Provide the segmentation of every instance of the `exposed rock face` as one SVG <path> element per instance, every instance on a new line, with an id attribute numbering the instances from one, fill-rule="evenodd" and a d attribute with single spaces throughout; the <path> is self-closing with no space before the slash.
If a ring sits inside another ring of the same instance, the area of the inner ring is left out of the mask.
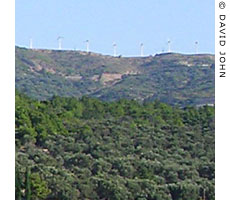
<path id="1" fill-rule="evenodd" d="M 139 73 L 136 71 L 127 71 L 124 73 L 104 73 L 101 75 L 100 82 L 101 80 L 102 84 L 106 85 L 109 84 L 114 84 L 119 81 L 122 80 L 122 76 L 125 75 L 135 75 Z"/>
<path id="2" fill-rule="evenodd" d="M 69 79 L 74 81 L 78 81 L 82 79 L 82 76 L 78 75 L 73 75 L 75 76 L 65 76 L 66 79 Z"/>
<path id="3" fill-rule="evenodd" d="M 103 73 L 101 76 L 100 80 L 102 83 L 102 84 L 106 85 L 110 83 L 114 84 L 116 82 L 122 79 L 123 74 L 115 73 Z"/>
<path id="4" fill-rule="evenodd" d="M 99 81 L 100 77 L 99 75 L 95 75 L 91 77 L 91 80 L 95 81 Z"/>

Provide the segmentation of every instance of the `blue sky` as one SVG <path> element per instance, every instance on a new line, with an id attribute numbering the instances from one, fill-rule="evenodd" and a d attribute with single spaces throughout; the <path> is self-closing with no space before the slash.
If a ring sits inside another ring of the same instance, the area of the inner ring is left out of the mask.
<path id="1" fill-rule="evenodd" d="M 158 53 L 167 50 L 167 40 L 171 39 L 171 48 L 173 52 L 190 53 L 195 53 L 195 41 L 199 41 L 199 53 L 214 53 L 215 48 L 214 45 L 214 0 L 64 0 L 16 0 L 16 18 L 15 23 L 16 45 L 28 47 L 30 38 L 32 38 L 34 48 L 42 48 L 55 49 L 58 47 L 57 36 L 63 36 L 63 49 L 69 49 L 86 50 L 85 40 L 90 40 L 90 51 L 113 55 L 113 42 L 117 42 L 117 53 L 126 56 L 140 54 L 140 42 L 144 43 L 144 52 L 146 55 Z"/>

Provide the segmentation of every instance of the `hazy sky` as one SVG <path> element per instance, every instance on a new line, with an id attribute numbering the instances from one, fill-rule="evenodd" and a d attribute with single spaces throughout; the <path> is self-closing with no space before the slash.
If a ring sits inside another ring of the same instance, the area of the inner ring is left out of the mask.
<path id="1" fill-rule="evenodd" d="M 86 50 L 85 40 L 90 40 L 90 51 L 99 52 L 105 54 L 113 54 L 113 49 L 112 45 L 114 41 L 117 43 L 117 53 L 124 55 L 136 55 L 140 54 L 140 43 L 144 42 L 144 52 L 146 55 L 158 53 L 167 50 L 167 39 L 171 40 L 171 47 L 172 51 L 186 53 L 194 53 L 195 49 L 195 41 L 199 41 L 199 52 L 206 53 L 214 53 L 214 0 L 64 0 L 16 0 L 16 45 L 28 47 L 30 38 L 33 38 L 33 46 L 36 48 L 48 48 L 54 49 L 58 47 L 57 36 L 63 36 L 63 49 L 71 49 Z"/>

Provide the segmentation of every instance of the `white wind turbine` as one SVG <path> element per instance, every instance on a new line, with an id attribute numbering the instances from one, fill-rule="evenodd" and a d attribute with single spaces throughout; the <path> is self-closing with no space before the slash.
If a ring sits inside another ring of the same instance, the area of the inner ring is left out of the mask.
<path id="1" fill-rule="evenodd" d="M 113 54 L 115 58 L 117 55 L 117 45 L 114 41 L 113 44 Z"/>
<path id="2" fill-rule="evenodd" d="M 86 51 L 88 54 L 89 50 L 89 40 L 84 41 L 86 42 Z"/>
<path id="3" fill-rule="evenodd" d="M 140 45 L 140 52 L 142 58 L 144 55 L 144 44 L 142 42 Z"/>
<path id="4" fill-rule="evenodd" d="M 195 53 L 198 54 L 198 45 L 199 45 L 198 41 L 195 41 Z"/>
<path id="5" fill-rule="evenodd" d="M 62 39 L 63 41 L 64 37 L 60 36 L 57 38 L 58 42 L 58 49 L 61 50 L 62 48 Z"/>
<path id="6" fill-rule="evenodd" d="M 168 52 L 171 52 L 171 40 L 169 38 L 167 42 L 168 46 Z"/>
<path id="7" fill-rule="evenodd" d="M 29 45 L 30 49 L 34 48 L 33 47 L 33 42 L 32 38 L 30 38 Z"/>

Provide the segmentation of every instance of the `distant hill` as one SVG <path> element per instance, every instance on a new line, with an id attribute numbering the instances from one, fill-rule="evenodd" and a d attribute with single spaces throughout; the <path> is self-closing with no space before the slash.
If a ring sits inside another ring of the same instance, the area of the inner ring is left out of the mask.
<path id="1" fill-rule="evenodd" d="M 134 99 L 141 101 L 151 101 L 157 99 L 168 104 L 182 106 L 191 105 L 214 104 L 214 66 L 215 60 L 214 55 L 205 54 L 191 55 L 186 55 L 174 53 L 168 53 L 145 57 L 115 57 L 92 53 L 88 53 L 80 51 L 60 50 L 41 50 L 16 47 L 16 88 L 33 98 L 41 100 L 49 99 L 53 96 L 73 96 L 80 97 L 85 95 L 98 98 L 102 100 L 109 101 L 118 100 L 123 98 Z"/>

